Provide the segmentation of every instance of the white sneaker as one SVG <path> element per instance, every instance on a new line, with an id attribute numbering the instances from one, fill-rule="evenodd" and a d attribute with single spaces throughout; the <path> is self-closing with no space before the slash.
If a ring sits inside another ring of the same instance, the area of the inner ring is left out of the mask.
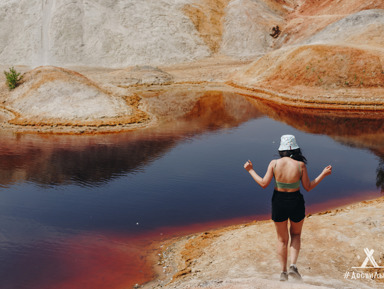
<path id="1" fill-rule="evenodd" d="M 299 272 L 298 271 L 297 267 L 296 267 L 292 265 L 291 265 L 288 272 L 289 277 L 291 277 L 296 280 L 302 280 L 302 278 Z"/>
<path id="2" fill-rule="evenodd" d="M 280 281 L 287 281 L 288 279 L 288 273 L 286 272 L 282 272 L 280 276 Z"/>

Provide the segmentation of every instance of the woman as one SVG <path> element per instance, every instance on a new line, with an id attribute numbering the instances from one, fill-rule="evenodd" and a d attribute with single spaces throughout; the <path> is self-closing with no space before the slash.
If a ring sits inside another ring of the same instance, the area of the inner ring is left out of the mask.
<path id="1" fill-rule="evenodd" d="M 280 145 L 278 150 L 281 158 L 277 160 L 272 160 L 269 165 L 265 175 L 262 179 L 254 170 L 251 161 L 245 162 L 244 167 L 250 174 L 253 178 L 262 188 L 265 188 L 271 183 L 273 176 L 275 180 L 275 187 L 272 199 L 272 219 L 274 222 L 278 239 L 278 244 L 277 251 L 281 269 L 280 281 L 284 281 L 288 280 L 288 276 L 300 280 L 301 276 L 298 271 L 296 264 L 300 249 L 301 237 L 301 233 L 305 215 L 305 209 L 303 196 L 300 192 L 300 180 L 304 190 L 309 191 L 316 187 L 325 177 L 331 174 L 332 168 L 329 164 L 318 177 L 311 181 L 309 179 L 306 166 L 307 160 L 302 154 L 294 136 L 292 135 L 282 135 Z M 289 237 L 291 238 L 290 247 L 290 254 L 291 264 L 287 273 L 287 252 Z M 288 218 L 290 222 L 290 226 L 288 231 Z"/>

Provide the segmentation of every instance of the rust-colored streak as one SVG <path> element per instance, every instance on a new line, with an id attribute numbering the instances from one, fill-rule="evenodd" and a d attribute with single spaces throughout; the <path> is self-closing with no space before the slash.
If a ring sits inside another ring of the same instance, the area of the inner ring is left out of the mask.
<path id="1" fill-rule="evenodd" d="M 225 14 L 225 10 L 230 0 L 203 0 L 198 3 L 192 4 L 188 4 L 184 6 L 184 11 L 186 15 L 190 18 L 200 35 L 203 40 L 213 53 L 215 53 L 219 50 L 221 43 L 223 31 L 223 17 Z"/>
<path id="2" fill-rule="evenodd" d="M 266 78 L 265 82 L 275 86 L 294 85 L 302 85 L 314 87 L 331 88 L 338 88 L 377 87 L 381 87 L 384 82 L 384 76 L 380 58 L 377 54 L 365 50 L 347 47 L 337 46 L 314 45 L 312 46 L 305 46 L 295 50 L 286 57 L 286 62 L 276 67 L 277 73 L 271 75 Z"/>

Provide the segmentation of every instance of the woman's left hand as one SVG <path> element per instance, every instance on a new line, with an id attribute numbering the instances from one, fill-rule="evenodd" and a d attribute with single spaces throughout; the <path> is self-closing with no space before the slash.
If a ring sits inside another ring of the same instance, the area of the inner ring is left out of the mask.
<path id="1" fill-rule="evenodd" d="M 332 172 L 332 167 L 331 165 L 327 165 L 329 166 L 325 167 L 322 173 L 325 175 L 323 176 L 327 176 L 331 174 Z"/>
<path id="2" fill-rule="evenodd" d="M 253 168 L 252 162 L 249 160 L 244 164 L 244 168 L 248 171 L 252 170 Z"/>

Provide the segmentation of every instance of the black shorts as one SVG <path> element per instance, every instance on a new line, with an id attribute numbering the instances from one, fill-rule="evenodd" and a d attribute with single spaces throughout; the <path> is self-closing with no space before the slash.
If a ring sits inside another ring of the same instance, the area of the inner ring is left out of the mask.
<path id="1" fill-rule="evenodd" d="M 272 220 L 276 222 L 281 222 L 285 221 L 289 218 L 292 222 L 299 222 L 305 218 L 305 202 L 303 196 L 300 192 L 300 190 L 293 192 L 281 192 L 274 190 L 272 198 Z"/>

